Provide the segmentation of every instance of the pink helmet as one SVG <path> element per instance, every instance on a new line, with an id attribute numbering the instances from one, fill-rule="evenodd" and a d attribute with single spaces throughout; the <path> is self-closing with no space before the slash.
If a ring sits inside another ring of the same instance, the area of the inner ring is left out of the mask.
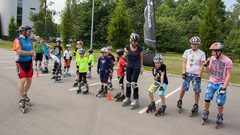
<path id="1" fill-rule="evenodd" d="M 223 44 L 219 42 L 216 42 L 212 44 L 209 49 L 212 50 L 214 50 L 218 51 L 219 50 L 220 51 L 224 49 L 224 45 Z"/>

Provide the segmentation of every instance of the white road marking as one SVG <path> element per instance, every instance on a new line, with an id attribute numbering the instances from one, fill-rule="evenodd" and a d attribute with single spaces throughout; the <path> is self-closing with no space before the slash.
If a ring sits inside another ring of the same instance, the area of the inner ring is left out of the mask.
<path id="1" fill-rule="evenodd" d="M 180 87 L 176 89 L 170 93 L 165 96 L 166 99 L 180 90 L 181 90 L 181 85 Z M 147 112 L 145 111 L 149 108 L 147 107 L 146 107 L 138 112 L 139 114 L 143 114 L 145 112 Z M 160 98 L 159 100 L 155 101 L 155 104 L 159 104 L 161 102 Z"/>

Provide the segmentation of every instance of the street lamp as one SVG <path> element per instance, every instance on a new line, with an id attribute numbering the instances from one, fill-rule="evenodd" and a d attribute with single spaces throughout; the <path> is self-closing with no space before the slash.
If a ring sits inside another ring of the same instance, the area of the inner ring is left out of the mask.
<path id="1" fill-rule="evenodd" d="M 93 42 L 93 30 L 94 16 L 94 0 L 92 2 L 92 14 L 91 27 L 91 38 L 90 49 L 92 49 L 92 48 L 93 44 L 92 46 Z"/>

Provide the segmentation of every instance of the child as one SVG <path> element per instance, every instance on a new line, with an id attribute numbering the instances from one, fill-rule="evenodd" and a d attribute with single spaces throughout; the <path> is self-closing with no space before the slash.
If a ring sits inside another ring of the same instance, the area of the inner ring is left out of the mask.
<path id="1" fill-rule="evenodd" d="M 57 56 L 50 53 L 51 60 L 52 58 L 54 61 L 53 74 L 52 72 L 53 76 L 54 77 L 50 78 L 55 80 L 55 83 L 60 82 L 61 82 L 61 61 L 60 60 Z"/>
<path id="2" fill-rule="evenodd" d="M 38 36 L 36 36 L 36 42 L 34 42 L 34 47 L 36 51 L 35 68 L 34 66 L 35 71 L 36 70 L 42 70 L 42 65 L 41 67 L 43 55 L 43 47 L 40 41 L 40 37 Z"/>
<path id="3" fill-rule="evenodd" d="M 233 66 L 232 60 L 226 56 L 222 54 L 224 47 L 224 45 L 218 42 L 214 43 L 213 43 L 209 49 L 212 51 L 212 56 L 208 59 L 207 64 L 209 61 L 209 65 L 204 65 L 207 67 L 207 71 L 210 72 L 210 77 L 205 94 L 205 107 L 204 111 L 202 115 L 202 120 L 203 118 L 202 124 L 203 124 L 208 120 L 210 103 L 214 96 L 215 92 L 217 92 L 216 97 L 216 101 L 218 108 L 218 112 L 216 122 L 217 125 L 216 128 L 223 122 L 223 115 L 224 105 L 226 101 L 226 94 L 230 79 Z"/>
<path id="4" fill-rule="evenodd" d="M 83 48 L 83 42 L 81 41 L 77 41 L 77 43 L 76 48 L 74 53 L 76 64 L 75 62 L 76 66 L 76 77 L 75 81 L 73 85 L 73 87 L 76 87 L 78 84 L 78 73 L 79 69 L 78 71 L 79 68 L 77 64 L 77 62 L 79 58 L 79 50 Z"/>
<path id="5" fill-rule="evenodd" d="M 121 102 L 123 101 L 125 97 L 124 92 L 124 79 L 126 67 L 126 61 L 123 57 L 124 51 L 124 49 L 119 49 L 116 51 L 117 55 L 117 63 L 118 61 L 117 68 L 117 74 L 119 82 L 120 88 L 120 93 L 117 94 L 114 98 L 115 98 L 117 102 Z"/>
<path id="6" fill-rule="evenodd" d="M 88 51 L 89 55 L 88 53 L 89 63 L 88 64 L 89 70 L 88 68 L 89 71 L 87 75 L 88 78 L 91 78 L 91 70 L 95 63 L 95 59 L 93 53 L 92 55 L 93 51 L 94 50 L 90 49 Z"/>
<path id="7" fill-rule="evenodd" d="M 41 44 L 43 45 L 43 52 L 44 58 L 43 56 L 44 60 L 44 70 L 43 68 L 42 73 L 49 73 L 48 69 L 48 65 L 49 61 L 48 61 L 50 56 L 48 55 L 50 55 L 48 46 L 47 45 L 44 40 L 41 40 Z"/>
<path id="8" fill-rule="evenodd" d="M 100 74 L 101 88 L 98 92 L 97 97 L 101 97 L 106 96 L 107 92 L 108 81 L 109 73 L 110 67 L 111 69 L 112 62 L 108 57 L 108 49 L 106 48 L 102 48 L 101 50 L 102 56 L 99 57 L 98 62 L 97 69 L 97 73 Z"/>
<path id="9" fill-rule="evenodd" d="M 77 62 L 77 64 L 79 68 L 78 71 L 79 69 L 78 73 L 79 71 L 78 76 L 79 74 L 78 83 L 79 87 L 77 91 L 77 94 L 81 93 L 81 87 L 85 85 L 86 89 L 87 90 L 83 91 L 83 94 L 88 94 L 89 92 L 89 88 L 86 77 L 88 70 L 88 57 L 85 56 L 84 53 L 85 55 L 85 50 L 83 49 L 79 49 L 79 58 Z"/>
<path id="10" fill-rule="evenodd" d="M 108 51 L 108 55 L 109 59 L 113 62 L 112 63 L 109 74 L 109 78 L 108 85 L 109 89 L 113 89 L 112 83 L 113 73 L 113 68 L 115 63 L 115 59 L 114 55 L 112 55 L 111 51 L 112 53 L 112 46 L 109 46 L 107 47 Z"/>
<path id="11" fill-rule="evenodd" d="M 164 114 L 166 108 L 165 99 L 165 92 L 167 88 L 168 84 L 167 72 L 166 71 L 166 65 L 162 63 L 164 59 L 162 55 L 157 55 L 153 58 L 154 66 L 152 70 L 152 74 L 154 77 L 154 81 L 155 81 L 150 87 L 148 91 L 149 92 L 149 96 L 151 100 L 150 106 L 149 104 L 148 106 L 147 113 L 150 112 L 152 112 L 156 110 L 155 101 L 154 102 L 153 92 L 154 94 L 157 90 L 159 91 L 159 95 L 161 100 L 161 107 L 160 107 L 155 115 L 156 116 L 158 116 Z"/>
<path id="12" fill-rule="evenodd" d="M 64 76 L 71 76 L 71 73 L 70 75 L 69 70 L 72 58 L 72 54 L 70 49 L 71 45 L 69 44 L 66 45 L 66 50 L 64 52 L 64 57 L 63 55 L 64 59 Z"/>

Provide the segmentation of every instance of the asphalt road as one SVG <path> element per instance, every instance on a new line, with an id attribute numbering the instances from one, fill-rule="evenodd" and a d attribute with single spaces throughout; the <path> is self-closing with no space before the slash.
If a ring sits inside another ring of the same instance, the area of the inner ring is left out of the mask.
<path id="1" fill-rule="evenodd" d="M 227 101 L 225 107 L 224 118 L 224 122 L 220 129 L 214 129 L 217 112 L 216 104 L 214 100 L 211 105 L 209 120 L 208 124 L 204 126 L 201 125 L 201 115 L 191 118 L 189 117 L 193 102 L 193 92 L 191 89 L 185 96 L 183 102 L 184 111 L 179 115 L 176 106 L 182 79 L 174 76 L 169 76 L 169 85 L 166 93 L 167 97 L 167 107 L 165 116 L 155 117 L 154 113 L 146 114 L 143 109 L 151 102 L 148 97 L 147 90 L 153 79 L 150 72 L 146 72 L 140 76 L 139 82 L 140 94 L 140 108 L 131 111 L 129 107 L 122 107 L 121 103 L 113 101 L 108 102 L 105 98 L 98 98 L 95 96 L 100 87 L 98 75 L 94 72 L 93 78 L 88 80 L 90 86 L 90 95 L 77 95 L 72 86 L 75 76 L 64 78 L 62 83 L 55 84 L 51 79 L 51 74 L 44 75 L 40 73 L 40 77 L 36 78 L 34 73 L 33 83 L 28 95 L 31 98 L 32 106 L 27 108 L 27 112 L 23 114 L 18 107 L 19 93 L 17 87 L 18 83 L 18 79 L 15 68 L 14 57 L 14 52 L 0 49 L 0 131 L 0 135 L 78 135 L 153 135 L 161 134 L 164 135 L 213 135 L 239 135 L 240 131 L 240 91 L 239 87 L 229 86 Z M 203 90 L 199 105 L 199 113 L 202 114 L 204 102 L 204 94 L 207 82 L 203 82 L 202 85 Z M 113 83 L 115 88 L 112 92 L 113 97 L 119 90 L 116 79 Z M 158 100 L 157 92 L 154 99 Z M 72 71 L 74 71 L 74 65 L 72 65 Z M 159 103 L 156 107 L 159 108 Z"/>

